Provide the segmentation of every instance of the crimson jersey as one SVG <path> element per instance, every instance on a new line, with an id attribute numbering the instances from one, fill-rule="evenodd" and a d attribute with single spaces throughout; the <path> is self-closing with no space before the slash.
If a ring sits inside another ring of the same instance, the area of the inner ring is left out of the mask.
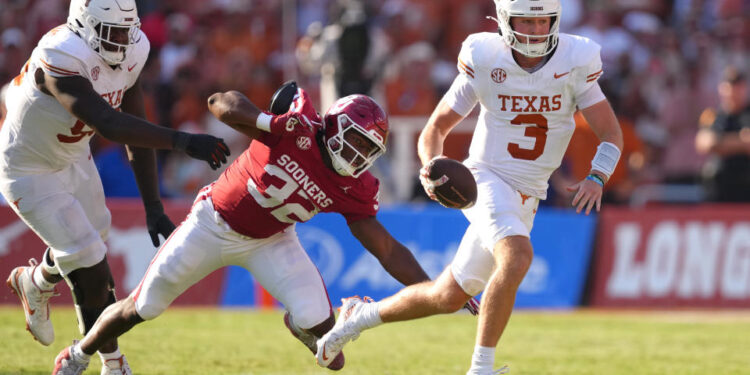
<path id="1" fill-rule="evenodd" d="M 285 123 L 274 123 L 269 132 L 262 132 L 262 136 L 252 141 L 249 147 L 230 165 L 213 185 L 211 194 L 214 207 L 234 231 L 253 238 L 266 238 L 297 222 L 305 222 L 319 212 L 337 212 L 342 214 L 349 223 L 376 215 L 378 208 L 377 197 L 380 182 L 371 174 L 366 172 L 357 178 L 341 176 L 324 164 L 322 153 L 328 151 L 317 143 L 316 136 L 322 129 L 322 122 L 304 90 L 300 89 L 290 111 L 299 114 Z"/>

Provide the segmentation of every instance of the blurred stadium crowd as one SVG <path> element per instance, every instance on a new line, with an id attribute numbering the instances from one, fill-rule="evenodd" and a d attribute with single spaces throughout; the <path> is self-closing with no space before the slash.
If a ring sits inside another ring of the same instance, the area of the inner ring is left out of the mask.
<path id="1" fill-rule="evenodd" d="M 186 0 L 138 1 L 142 27 L 151 42 L 151 55 L 141 77 L 146 96 L 149 121 L 188 131 L 204 131 L 224 138 L 236 157 L 248 145 L 245 137 L 214 120 L 206 111 L 205 99 L 215 91 L 237 89 L 261 106 L 266 104 L 277 86 L 285 80 L 295 78 L 323 110 L 335 97 L 357 92 L 372 95 L 385 107 L 390 116 L 428 116 L 456 75 L 456 59 L 462 40 L 470 33 L 496 30 L 495 22 L 484 17 L 496 14 L 491 0 Z M 653 200 L 697 202 L 713 198 L 703 183 L 712 179 L 717 156 L 695 147 L 698 128 L 711 126 L 720 107 L 719 84 L 725 79 L 743 84 L 750 71 L 750 6 L 745 0 L 563 0 L 561 31 L 586 36 L 601 44 L 605 73 L 599 81 L 620 119 L 625 136 L 625 148 L 620 166 L 607 187 L 606 201 L 625 204 Z M 0 11 L 0 82 L 8 82 L 16 75 L 42 34 L 66 20 L 68 1 L 55 0 L 1 0 Z M 564 186 L 587 175 L 597 140 L 581 118 L 562 168 L 552 177 L 549 205 L 569 205 Z M 166 197 L 192 197 L 200 187 L 218 176 L 200 163 L 175 152 L 161 156 L 162 191 Z M 98 137 L 91 143 L 108 196 L 138 196 L 123 149 Z M 448 155 L 459 158 L 466 155 L 469 137 L 465 137 Z M 750 174 L 749 150 L 736 173 Z M 735 67 L 730 78 L 724 73 L 727 67 Z"/>

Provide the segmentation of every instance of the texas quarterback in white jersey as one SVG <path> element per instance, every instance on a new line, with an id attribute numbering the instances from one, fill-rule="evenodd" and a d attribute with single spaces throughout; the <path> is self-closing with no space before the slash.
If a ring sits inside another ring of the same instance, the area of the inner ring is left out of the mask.
<path id="1" fill-rule="evenodd" d="M 473 34 L 466 39 L 458 56 L 458 76 L 429 119 L 418 140 L 418 153 L 423 165 L 419 175 L 424 188 L 433 200 L 435 183 L 429 177 L 432 161 L 442 156 L 444 138 L 479 103 L 481 108 L 466 164 L 476 179 L 478 195 L 476 203 L 463 211 L 470 223 L 453 261 L 437 280 L 408 287 L 393 296 L 376 303 L 366 303 L 357 297 L 346 300 L 342 309 L 342 317 L 331 331 L 318 342 L 318 349 L 333 355 L 364 329 L 386 322 L 400 321 L 458 310 L 467 299 L 484 291 L 479 317 L 477 339 L 468 375 L 507 374 L 507 367 L 493 370 L 495 349 L 511 314 L 517 289 L 532 262 L 533 252 L 529 237 L 540 199 L 545 199 L 549 176 L 560 164 L 574 129 L 573 113 L 580 109 L 601 141 L 589 176 L 568 189 L 576 192 L 572 204 L 587 213 L 594 207 L 599 210 L 603 185 L 614 170 L 622 147 L 622 135 L 614 113 L 596 82 L 603 72 L 597 44 L 585 38 L 559 33 L 560 0 L 495 0 L 499 32 Z"/>
<path id="2" fill-rule="evenodd" d="M 481 108 L 466 164 L 470 166 L 482 165 L 496 173 L 511 186 L 524 193 L 542 199 L 546 198 L 547 182 L 552 172 L 559 167 L 575 127 L 573 113 L 579 108 L 585 108 L 605 99 L 596 82 L 603 72 L 598 45 L 587 38 L 565 34 L 560 35 L 556 51 L 541 69 L 531 74 L 515 63 L 510 48 L 497 33 L 480 33 L 469 36 L 464 43 L 458 58 L 459 76 L 443 100 L 460 115 L 467 116 L 478 101 Z"/>
<path id="3" fill-rule="evenodd" d="M 54 331 L 50 321 L 48 300 L 54 293 L 55 284 L 65 278 L 72 290 L 81 333 L 87 332 L 107 305 L 115 302 L 114 285 L 106 259 L 106 240 L 111 220 L 100 179 L 89 148 L 89 141 L 95 132 L 112 141 L 125 144 L 145 208 L 148 230 L 155 247 L 159 244 L 159 234 L 166 238 L 175 227 L 164 213 L 159 195 L 154 148 L 182 150 L 216 168 L 225 162 L 228 149 L 222 140 L 208 135 L 189 134 L 153 125 L 146 121 L 142 94 L 138 77 L 145 64 L 150 44 L 139 28 L 140 24 L 134 0 L 72 0 L 67 23 L 45 34 L 9 87 L 6 103 L 8 112 L 0 133 L 0 191 L 16 213 L 48 246 L 39 265 L 32 257 L 29 267 L 17 267 L 11 271 L 7 283 L 23 304 L 27 328 L 34 338 L 45 346 L 54 341 Z M 101 347 L 102 374 L 122 374 L 131 371 L 117 347 L 116 339 Z"/>

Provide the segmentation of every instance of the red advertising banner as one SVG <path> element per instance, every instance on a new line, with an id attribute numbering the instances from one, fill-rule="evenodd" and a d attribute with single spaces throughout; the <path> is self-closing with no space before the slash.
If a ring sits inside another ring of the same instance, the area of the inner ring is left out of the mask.
<path id="1" fill-rule="evenodd" d="M 610 208 L 603 211 L 600 217 L 599 235 L 595 253 L 591 304 L 595 306 L 618 307 L 655 307 L 662 308 L 685 307 L 717 308 L 732 307 L 750 308 L 750 205 L 700 205 L 696 206 L 681 206 L 651 207 L 638 210 Z"/>
<path id="2" fill-rule="evenodd" d="M 140 199 L 108 199 L 107 204 L 112 214 L 112 227 L 109 234 L 107 256 L 116 284 L 116 292 L 118 299 L 125 298 L 139 283 L 157 249 L 153 246 L 146 228 L 144 211 Z M 20 219 L 9 207 L 3 206 L 0 209 L 0 276 L 5 280 L 13 268 L 23 265 L 28 265 L 29 258 L 40 260 L 46 246 Z M 199 304 L 217 305 L 220 299 L 225 270 L 220 269 L 192 287 L 176 300 L 174 304 L 192 305 Z M 190 202 L 185 201 L 165 202 L 165 210 L 175 224 L 179 225 L 189 211 Z M 70 291 L 66 283 L 62 282 L 57 285 L 60 296 L 52 299 L 51 303 L 71 303 Z M 10 288 L 2 287 L 0 291 L 0 304 L 15 304 L 20 303 L 17 297 L 11 293 Z"/>

